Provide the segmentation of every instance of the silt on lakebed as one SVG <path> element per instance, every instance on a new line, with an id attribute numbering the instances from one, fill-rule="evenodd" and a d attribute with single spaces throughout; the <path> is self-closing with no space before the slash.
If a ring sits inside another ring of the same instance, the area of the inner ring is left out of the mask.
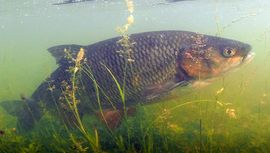
<path id="1" fill-rule="evenodd" d="M 99 112 L 106 123 L 110 128 L 114 128 L 119 125 L 122 116 L 134 111 L 129 108 L 139 103 L 144 104 L 148 104 L 165 95 L 175 88 L 181 86 L 196 85 L 200 82 L 205 82 L 209 83 L 219 76 L 246 63 L 250 62 L 254 56 L 250 45 L 234 40 L 184 31 L 156 31 L 134 34 L 130 35 L 128 43 L 120 37 L 113 38 L 95 43 L 87 46 L 73 45 L 75 44 L 55 46 L 48 49 L 51 54 L 55 57 L 59 66 L 36 90 L 30 98 L 24 99 L 24 103 L 17 101 L 18 107 L 12 110 L 9 109 L 10 102 L 1 103 L 1 105 L 11 113 L 18 117 L 18 127 L 21 129 L 31 129 L 35 124 L 43 115 L 43 106 L 52 110 L 57 110 L 57 114 L 68 124 L 80 124 L 80 120 L 85 113 L 92 113 Z M 69 108 L 75 109 L 75 112 Z"/>

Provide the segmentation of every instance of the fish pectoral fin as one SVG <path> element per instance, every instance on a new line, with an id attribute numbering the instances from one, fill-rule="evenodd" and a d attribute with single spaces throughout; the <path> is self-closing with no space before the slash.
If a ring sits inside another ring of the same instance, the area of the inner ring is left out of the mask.
<path id="1" fill-rule="evenodd" d="M 101 112 L 97 112 L 96 114 L 99 119 L 104 123 L 105 123 L 108 128 L 113 129 L 114 129 L 120 126 L 121 123 L 124 116 L 124 111 L 122 110 L 113 110 L 107 109 L 109 110 L 103 110 L 101 114 Z M 135 115 L 137 111 L 136 107 L 127 107 L 126 110 L 126 115 L 129 116 L 135 116 Z"/>
<path id="2" fill-rule="evenodd" d="M 165 95 L 169 93 L 170 91 L 179 86 L 185 86 L 189 84 L 189 82 L 185 81 L 179 81 L 171 80 L 169 81 L 168 81 L 164 83 L 160 84 L 156 84 L 148 87 L 143 91 L 143 95 L 145 96 L 147 100 L 153 100 L 153 99 L 161 97 L 163 95 Z"/>
<path id="3" fill-rule="evenodd" d="M 209 85 L 210 83 L 211 82 L 203 81 L 194 81 L 191 85 L 193 88 L 200 89 Z"/>
<path id="4" fill-rule="evenodd" d="M 57 63 L 60 64 L 60 61 L 65 57 L 67 53 L 65 52 L 67 51 L 73 56 L 75 57 L 80 50 L 80 49 L 86 47 L 84 46 L 73 44 L 69 44 L 71 45 L 60 45 L 51 47 L 47 49 L 52 55 L 54 57 L 55 57 Z"/>
<path id="5" fill-rule="evenodd" d="M 106 124 L 108 128 L 113 129 L 118 128 L 121 123 L 122 118 L 123 116 L 123 112 L 119 110 L 104 110 L 101 112 L 97 112 L 96 114 L 99 119 L 104 123 Z"/>

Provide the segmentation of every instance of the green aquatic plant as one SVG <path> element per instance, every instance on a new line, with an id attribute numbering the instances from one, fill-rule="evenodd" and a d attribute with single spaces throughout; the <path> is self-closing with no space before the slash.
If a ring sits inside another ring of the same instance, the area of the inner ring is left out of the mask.
<path id="1" fill-rule="evenodd" d="M 75 124 L 89 142 L 92 149 L 96 152 L 100 152 L 100 148 L 99 144 L 98 133 L 95 129 L 95 136 L 88 133 L 80 117 L 79 111 L 77 105 L 79 103 L 79 99 L 76 98 L 77 87 L 76 82 L 76 74 L 80 71 L 82 71 L 93 81 L 98 104 L 101 115 L 107 126 L 108 126 L 107 122 L 104 116 L 102 107 L 101 105 L 99 92 L 104 92 L 99 86 L 91 70 L 91 66 L 86 64 L 82 64 L 84 57 L 84 51 L 82 47 L 77 55 L 78 56 L 74 59 L 67 49 L 65 50 L 67 59 L 71 60 L 75 64 L 71 68 L 70 66 L 69 71 L 71 75 L 70 83 L 71 82 L 70 87 L 66 82 L 63 86 L 64 99 L 69 108 L 76 120 L 76 124 Z M 109 73 L 113 79 L 117 86 L 123 105 L 124 114 L 126 119 L 126 115 L 125 94 L 125 77 L 126 72 L 127 64 L 134 61 L 131 56 L 132 56 L 132 47 L 133 43 L 130 42 L 129 37 L 127 33 L 128 28 L 134 21 L 132 14 L 127 18 L 127 24 L 122 27 L 118 29 L 122 36 L 118 43 L 123 47 L 123 50 L 119 51 L 119 56 L 123 56 L 126 61 L 124 72 L 124 79 L 122 83 L 119 82 L 113 74 L 113 73 L 106 65 L 102 64 Z M 108 128 L 109 132 L 113 138 L 117 141 L 116 143 L 123 148 L 122 137 L 113 136 L 113 132 Z M 134 10 L 133 5 L 133 1 L 129 0 L 126 0 L 127 6 L 130 13 L 133 13 Z M 76 139 L 72 136 L 72 140 Z M 113 103 L 112 106 L 114 108 Z M 122 84 L 123 86 L 119 85 Z M 78 147 L 81 148 L 83 147 Z"/>
<path id="2" fill-rule="evenodd" d="M 78 105 L 79 101 L 76 96 L 77 90 L 78 88 L 76 83 L 77 81 L 77 73 L 81 70 L 82 66 L 81 63 L 84 58 L 84 50 L 85 49 L 81 48 L 77 55 L 77 56 L 74 60 L 68 50 L 65 50 L 68 59 L 70 59 L 74 62 L 74 66 L 69 68 L 71 75 L 72 73 L 70 83 L 71 81 L 71 87 L 70 87 L 67 85 L 64 86 L 64 90 L 63 91 L 65 100 L 67 105 L 69 106 L 70 110 L 75 118 L 76 119 L 76 123 L 74 123 L 90 144 L 91 148 L 94 152 L 101 152 L 101 149 L 99 143 L 98 133 L 95 129 L 94 132 L 95 133 L 94 135 L 89 133 L 85 127 L 81 119 L 77 105 Z M 70 136 L 73 143 L 76 148 L 83 151 L 84 150 L 86 151 L 87 149 L 82 147 L 81 144 L 77 142 L 72 134 Z"/>
<path id="3" fill-rule="evenodd" d="M 105 131 L 106 129 L 98 128 L 100 146 L 104 152 L 142 152 L 146 153 L 157 152 L 200 152 L 199 133 L 200 128 L 197 119 L 198 111 L 195 115 L 193 110 L 199 110 L 199 101 L 181 106 L 177 105 L 167 108 L 167 112 L 163 112 L 156 124 L 152 124 L 153 119 L 156 119 L 156 115 L 151 115 L 150 111 L 153 107 L 138 106 L 138 115 L 127 120 L 129 128 L 130 142 L 128 145 L 127 136 L 128 128 L 124 125 L 113 131 L 114 136 L 118 138 L 118 141 L 111 139 L 111 135 Z M 270 132 L 267 128 L 260 130 L 263 127 L 268 127 L 267 116 L 263 118 L 266 122 L 262 124 L 257 118 L 257 114 L 244 118 L 239 116 L 237 120 L 228 118 L 224 111 L 225 108 L 219 106 L 214 99 L 210 102 L 202 102 L 202 104 L 213 104 L 208 106 L 208 111 L 217 109 L 216 116 L 206 116 L 203 109 L 201 116 L 203 121 L 201 134 L 202 140 L 201 152 L 263 152 L 267 153 L 270 148 L 267 145 L 269 138 L 266 134 Z M 36 144 L 38 152 L 92 152 L 90 148 L 89 142 L 85 139 L 80 130 L 71 130 L 67 131 L 61 124 L 52 125 L 52 121 L 46 122 L 42 121 L 36 131 L 30 135 L 21 136 L 16 133 L 7 132 L 6 137 L 0 137 L 0 143 L 1 151 L 6 152 L 20 152 L 31 148 L 31 143 Z M 174 124 L 172 121 L 176 122 L 176 125 L 182 128 L 183 132 L 178 133 L 168 128 L 169 124 Z M 173 119 L 174 115 L 181 116 L 181 121 Z M 211 122 L 215 117 L 219 122 Z M 215 104 L 218 108 L 214 108 Z M 32 144 L 33 151 L 35 149 Z M 223 99 L 217 98 L 221 101 Z M 253 122 L 251 125 L 251 119 Z M 215 126 L 211 125 L 215 123 Z"/>
<path id="4" fill-rule="evenodd" d="M 33 142 L 29 144 L 28 147 L 24 148 L 21 149 L 21 152 L 24 153 L 31 153 L 29 152 L 34 153 L 38 153 L 40 148 L 40 144 L 35 143 L 37 142 Z"/>

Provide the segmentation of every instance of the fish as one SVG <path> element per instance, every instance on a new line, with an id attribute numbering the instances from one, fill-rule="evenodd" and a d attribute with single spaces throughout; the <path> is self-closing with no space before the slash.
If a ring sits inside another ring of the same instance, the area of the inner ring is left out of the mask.
<path id="1" fill-rule="evenodd" d="M 167 2 L 174 3 L 172 2 L 176 2 L 189 1 L 194 1 L 192 0 L 167 0 Z"/>
<path id="2" fill-rule="evenodd" d="M 160 2 L 153 4 L 153 6 L 158 5 L 169 5 L 175 3 L 189 1 L 195 1 L 193 0 L 165 0 L 162 2 Z"/>
<path id="3" fill-rule="evenodd" d="M 78 77 L 76 98 L 80 100 L 78 104 L 78 108 L 81 118 L 85 114 L 91 112 L 97 112 L 100 108 L 104 109 L 123 110 L 124 107 L 133 107 L 139 104 L 144 105 L 154 103 L 158 99 L 167 95 L 175 88 L 195 85 L 199 82 L 211 82 L 217 78 L 251 61 L 255 55 L 252 51 L 251 45 L 235 40 L 187 31 L 169 30 L 164 31 L 155 31 L 136 33 L 130 35 L 126 44 L 123 44 L 123 37 L 117 37 L 97 42 L 86 46 L 82 45 L 72 44 L 59 45 L 48 48 L 48 50 L 55 59 L 58 67 L 34 92 L 30 98 L 22 98 L 21 107 L 18 111 L 12 110 L 11 113 L 16 115 L 18 119 L 18 128 L 29 129 L 33 128 L 36 122 L 38 122 L 44 113 L 43 108 L 57 108 L 61 110 L 60 116 L 66 116 L 71 112 L 66 111 L 66 103 L 63 97 L 63 91 L 66 87 L 70 87 L 72 74 L 69 68 L 74 67 L 78 61 L 74 62 L 79 52 L 84 51 L 79 60 L 82 60 L 81 69 L 76 72 Z M 124 87 L 124 103 L 120 93 L 119 86 Z M 5 109 L 10 108 L 7 102 L 2 104 Z M 94 82 L 98 83 L 99 95 L 97 93 Z M 66 117 L 65 123 L 73 119 Z M 119 123 L 118 118 L 113 121 Z M 113 114 L 108 112 L 105 114 Z M 69 59 L 67 56 L 68 51 Z"/>
<path id="4" fill-rule="evenodd" d="M 57 5 L 70 4 L 83 2 L 92 1 L 94 0 L 68 0 L 58 3 L 53 3 L 53 5 Z"/>

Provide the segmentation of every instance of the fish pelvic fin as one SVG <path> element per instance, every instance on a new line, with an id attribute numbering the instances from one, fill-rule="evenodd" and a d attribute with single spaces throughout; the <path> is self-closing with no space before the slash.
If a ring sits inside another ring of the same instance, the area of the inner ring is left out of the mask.
<path id="1" fill-rule="evenodd" d="M 57 64 L 61 64 L 61 62 L 66 56 L 68 51 L 73 58 L 74 58 L 80 50 L 80 49 L 85 47 L 85 46 L 73 44 L 69 44 L 71 45 L 60 45 L 51 47 L 47 49 L 51 54 L 54 58 L 55 57 Z"/>

